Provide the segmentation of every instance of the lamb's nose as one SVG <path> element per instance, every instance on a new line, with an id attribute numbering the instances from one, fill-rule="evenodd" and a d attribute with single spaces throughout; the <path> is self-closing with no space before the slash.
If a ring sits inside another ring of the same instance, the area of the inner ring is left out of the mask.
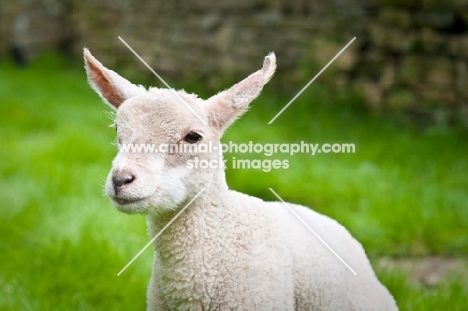
<path id="1" fill-rule="evenodd" d="M 135 176 L 129 172 L 124 170 L 122 171 L 118 171 L 114 172 L 112 178 L 113 186 L 116 191 L 120 190 L 127 185 L 131 183 L 135 180 Z"/>

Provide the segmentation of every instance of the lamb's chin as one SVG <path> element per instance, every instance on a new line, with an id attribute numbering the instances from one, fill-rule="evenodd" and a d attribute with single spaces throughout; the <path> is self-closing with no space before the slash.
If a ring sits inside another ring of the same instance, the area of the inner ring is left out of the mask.
<path id="1" fill-rule="evenodd" d="M 146 198 L 140 199 L 127 199 L 112 197 L 112 201 L 113 205 L 117 208 L 117 210 L 124 213 L 131 214 L 145 213 L 146 211 Z"/>

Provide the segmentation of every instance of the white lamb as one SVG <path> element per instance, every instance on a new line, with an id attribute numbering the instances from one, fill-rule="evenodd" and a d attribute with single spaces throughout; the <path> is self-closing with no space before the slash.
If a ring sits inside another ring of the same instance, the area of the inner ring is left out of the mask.
<path id="1" fill-rule="evenodd" d="M 147 295 L 147 310 L 398 310 L 394 299 L 376 277 L 362 247 L 345 228 L 333 220 L 302 206 L 289 204 L 303 219 L 358 273 L 353 274 L 281 202 L 268 202 L 228 189 L 223 168 L 187 168 L 187 160 L 219 160 L 219 152 L 205 153 L 193 151 L 181 152 L 183 146 L 211 142 L 217 147 L 224 130 L 247 109 L 250 102 L 257 97 L 274 73 L 276 66 L 274 53 L 267 56 L 262 68 L 234 86 L 206 100 L 185 92 L 165 89 L 136 86 L 101 64 L 85 48 L 84 57 L 89 82 L 106 103 L 117 110 L 115 122 L 118 142 L 122 144 L 175 144 L 181 147 L 177 152 L 147 153 L 118 151 L 106 183 L 106 191 L 119 211 L 127 213 L 146 213 L 150 237 L 154 236 L 203 189 L 205 189 L 154 242 L 155 252 L 152 274 Z M 191 107 L 191 112 L 181 100 Z M 206 122 L 200 120 L 194 112 Z"/>

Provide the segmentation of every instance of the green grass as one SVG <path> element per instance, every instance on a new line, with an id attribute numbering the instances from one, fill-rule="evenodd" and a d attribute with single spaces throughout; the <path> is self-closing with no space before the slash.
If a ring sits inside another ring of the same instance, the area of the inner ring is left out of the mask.
<path id="1" fill-rule="evenodd" d="M 394 296 L 401 311 L 402 310 L 420 311 L 435 310 L 451 310 L 462 311 L 466 310 L 466 298 L 468 294 L 468 288 L 467 281 L 460 276 L 454 275 L 450 275 L 447 280 L 440 283 L 436 286 L 425 286 L 414 282 L 408 281 L 408 274 L 396 270 L 377 270 L 380 279 Z"/>
<path id="2" fill-rule="evenodd" d="M 146 251 L 120 278 L 115 275 L 147 241 L 144 217 L 123 215 L 114 209 L 103 194 L 103 186 L 115 149 L 111 144 L 114 135 L 107 109 L 89 87 L 83 69 L 70 66 L 53 56 L 41 58 L 25 70 L 18 70 L 6 63 L 0 64 L 0 142 L 0 201 L 0 255 L 0 310 L 144 310 L 145 293 L 151 267 L 151 250 Z M 468 166 L 466 130 L 453 127 L 417 127 L 392 115 L 374 116 L 360 111 L 360 99 L 338 93 L 330 94 L 315 83 L 271 125 L 266 124 L 294 94 L 276 95 L 274 86 L 267 86 L 263 95 L 253 103 L 252 109 L 227 132 L 224 141 L 247 142 L 300 142 L 321 143 L 348 142 L 356 144 L 356 154 L 272 156 L 289 160 L 290 168 L 266 173 L 259 170 L 227 170 L 230 187 L 269 200 L 275 199 L 267 188 L 272 187 L 286 200 L 305 204 L 340 221 L 360 240 L 373 259 L 382 256 L 421 256 L 431 254 L 466 257 L 468 253 Z M 405 272 L 378 270 L 379 277 L 394 294 L 402 310 L 462 310 L 468 291 L 468 284 L 453 276 L 431 288 L 409 282 Z M 227 155 L 227 157 L 268 159 L 261 155 Z"/>

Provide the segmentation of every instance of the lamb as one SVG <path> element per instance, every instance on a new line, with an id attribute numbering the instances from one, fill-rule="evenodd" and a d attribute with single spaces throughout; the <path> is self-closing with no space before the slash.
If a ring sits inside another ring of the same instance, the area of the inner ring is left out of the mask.
<path id="1" fill-rule="evenodd" d="M 223 166 L 189 169 L 185 163 L 196 158 L 210 160 L 219 159 L 219 153 L 214 147 L 212 152 L 181 151 L 173 151 L 153 153 L 119 151 L 113 162 L 104 189 L 118 210 L 129 214 L 146 213 L 149 236 L 153 237 L 182 210 L 186 208 L 154 242 L 155 254 L 147 297 L 147 310 L 397 310 L 396 302 L 388 291 L 378 280 L 360 243 L 355 240 L 346 229 L 335 221 L 308 208 L 293 204 L 288 204 L 302 218 L 356 271 L 357 275 L 352 274 L 281 202 L 268 202 L 228 189 Z M 232 87 L 205 100 L 187 92 L 158 88 L 145 88 L 131 83 L 113 71 L 106 68 L 85 49 L 84 54 L 85 66 L 89 83 L 108 105 L 116 110 L 115 124 L 118 144 L 172 144 L 182 147 L 211 142 L 218 148 L 224 130 L 246 111 L 250 102 L 257 97 L 276 69 L 276 59 L 274 53 L 266 56 L 263 67 Z"/>

